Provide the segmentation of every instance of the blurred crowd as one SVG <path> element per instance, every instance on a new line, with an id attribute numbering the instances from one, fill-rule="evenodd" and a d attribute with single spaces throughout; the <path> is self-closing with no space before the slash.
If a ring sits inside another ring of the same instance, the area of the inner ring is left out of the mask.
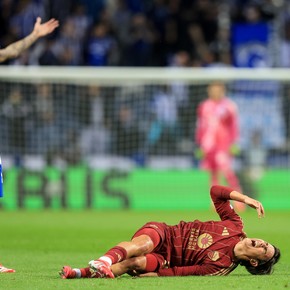
<path id="1" fill-rule="evenodd" d="M 18 58 L 5 63 L 13 65 L 88 66 L 164 66 L 197 67 L 232 66 L 236 65 L 233 54 L 233 43 L 232 29 L 236 24 L 251 25 L 264 31 L 265 25 L 271 24 L 272 39 L 266 39 L 266 46 L 271 50 L 272 62 L 267 62 L 259 53 L 253 53 L 250 45 L 247 52 L 251 64 L 290 67 L 290 2 L 281 0 L 140 0 L 2 0 L 0 4 L 0 43 L 2 48 L 32 32 L 36 16 L 41 16 L 44 21 L 53 17 L 60 20 L 60 27 L 51 35 L 40 40 Z M 185 85 L 181 83 L 173 83 L 167 86 L 153 85 L 138 87 L 118 87 L 78 86 L 66 84 L 28 84 L 18 85 L 0 82 L 0 113 L 1 117 L 0 130 L 3 136 L 0 148 L 1 154 L 43 154 L 49 159 L 59 156 L 71 163 L 79 162 L 83 156 L 107 154 L 132 157 L 138 162 L 142 163 L 142 158 L 148 154 L 165 155 L 183 155 L 192 156 L 197 104 L 206 97 L 206 85 Z M 284 121 L 285 141 L 290 139 L 289 124 L 290 92 L 288 86 L 283 86 L 277 95 L 281 94 L 282 106 L 277 109 Z M 236 42 L 243 47 L 243 39 Z M 228 95 L 235 94 L 233 89 Z"/>
<path id="2" fill-rule="evenodd" d="M 21 65 L 100 66 L 217 66 L 233 66 L 231 43 L 231 28 L 236 23 L 272 23 L 281 42 L 280 51 L 275 55 L 283 55 L 285 61 L 276 62 L 276 66 L 290 66 L 290 41 L 289 2 L 281 0 L 225 0 L 221 1 L 211 0 L 61 0 L 1 0 L 0 5 L 0 43 L 3 47 L 25 36 L 31 32 L 37 16 L 41 16 L 44 21 L 52 17 L 60 20 L 60 28 L 51 36 L 41 40 L 19 58 L 8 63 Z"/>

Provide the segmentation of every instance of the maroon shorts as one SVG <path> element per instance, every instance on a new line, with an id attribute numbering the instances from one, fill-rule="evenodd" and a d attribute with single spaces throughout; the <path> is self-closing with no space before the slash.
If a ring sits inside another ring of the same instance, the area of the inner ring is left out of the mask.
<path id="1" fill-rule="evenodd" d="M 153 229 L 158 233 L 160 237 L 160 241 L 156 248 L 155 247 L 154 252 L 158 250 L 165 240 L 165 236 L 166 230 L 168 227 L 168 225 L 164 223 L 156 222 L 149 222 L 147 223 L 139 229 L 136 232 L 133 236 L 132 238 L 138 237 L 139 236 L 143 234 L 142 230 L 148 228 Z"/>
<path id="2" fill-rule="evenodd" d="M 160 242 L 159 243 L 149 255 L 154 256 L 158 264 L 157 270 L 159 269 L 168 268 L 169 264 L 169 263 L 166 259 L 167 255 L 166 251 L 162 251 L 161 249 L 162 247 L 163 249 L 166 243 L 166 234 L 168 227 L 168 225 L 164 223 L 156 222 L 148 222 L 143 226 L 139 229 L 137 231 L 133 236 L 132 238 L 134 238 L 146 233 L 146 229 L 154 229 L 158 234 L 160 238 Z"/>

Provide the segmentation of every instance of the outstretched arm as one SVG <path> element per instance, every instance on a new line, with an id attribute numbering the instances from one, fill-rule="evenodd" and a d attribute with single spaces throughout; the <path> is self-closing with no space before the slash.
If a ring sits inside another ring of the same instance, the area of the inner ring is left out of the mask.
<path id="1" fill-rule="evenodd" d="M 41 24 L 41 19 L 42 18 L 38 17 L 35 23 L 33 31 L 27 36 L 24 38 L 9 45 L 5 48 L 4 49 L 0 49 L 0 62 L 2 62 L 8 59 L 14 58 L 18 57 L 21 53 L 31 46 L 37 39 L 51 33 L 59 26 L 59 22 L 55 19 L 51 19 L 45 23 Z"/>

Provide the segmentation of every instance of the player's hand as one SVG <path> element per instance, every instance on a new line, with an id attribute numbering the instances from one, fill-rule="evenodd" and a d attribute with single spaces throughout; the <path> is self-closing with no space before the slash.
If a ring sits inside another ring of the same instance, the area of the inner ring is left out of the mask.
<path id="1" fill-rule="evenodd" d="M 244 203 L 253 208 L 257 210 L 258 216 L 260 218 L 265 216 L 265 212 L 262 204 L 258 201 L 247 196 L 244 200 Z"/>
<path id="2" fill-rule="evenodd" d="M 37 17 L 37 19 L 35 23 L 33 33 L 39 38 L 51 33 L 59 26 L 59 21 L 53 18 L 42 24 L 41 23 L 41 18 L 39 17 Z"/>

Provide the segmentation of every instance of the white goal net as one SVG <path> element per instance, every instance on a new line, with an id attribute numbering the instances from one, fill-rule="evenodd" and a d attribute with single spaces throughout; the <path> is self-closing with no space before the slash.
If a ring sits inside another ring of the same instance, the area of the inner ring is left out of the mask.
<path id="1" fill-rule="evenodd" d="M 73 205 L 76 201 L 75 194 L 86 198 L 86 206 L 111 207 L 115 205 L 110 196 L 125 197 L 119 191 L 115 192 L 108 184 L 111 178 L 126 179 L 127 197 L 122 199 L 124 207 L 144 208 L 153 206 L 148 195 L 155 199 L 154 206 L 158 208 L 184 208 L 193 204 L 204 209 L 208 201 L 204 192 L 208 192 L 209 179 L 202 173 L 195 139 L 198 104 L 207 98 L 207 86 L 214 81 L 224 82 L 227 96 L 237 104 L 240 136 L 238 142 L 240 152 L 235 157 L 233 166 L 238 175 L 243 189 L 247 192 L 272 191 L 281 195 L 281 201 L 289 190 L 290 151 L 289 147 L 290 109 L 290 74 L 288 70 L 278 69 L 230 69 L 222 68 L 206 69 L 148 68 L 141 69 L 131 68 L 44 67 L 11 67 L 0 66 L 0 131 L 1 137 L 0 152 L 4 169 L 9 171 L 6 181 L 6 190 L 13 193 L 4 206 L 15 208 L 15 195 L 18 195 L 18 207 L 24 206 L 24 189 L 29 193 L 36 189 L 25 187 L 26 177 L 17 172 L 17 168 L 25 169 L 27 173 L 40 172 L 43 186 L 37 190 L 46 197 L 62 195 L 63 205 L 67 203 Z M 92 183 L 97 189 L 102 187 L 103 195 L 92 193 Z M 264 199 L 275 208 L 274 199 L 265 195 Z M 93 170 L 73 171 L 69 170 L 80 166 Z M 55 174 L 60 177 L 55 180 L 49 168 L 58 168 Z M 116 170 L 120 173 L 110 175 L 111 170 Z M 124 170 L 132 175 L 123 175 Z M 256 183 L 260 189 L 252 188 Z M 85 203 L 80 200 L 78 207 Z M 66 193 L 69 188 L 74 193 Z M 280 203 L 276 207 L 280 207 L 284 204 Z M 167 203 L 162 199 L 166 196 Z"/>
<path id="2" fill-rule="evenodd" d="M 123 160 L 123 164 L 148 166 L 153 163 L 157 166 L 192 166 L 195 146 L 196 111 L 199 103 L 207 97 L 206 89 L 209 83 L 215 80 L 225 81 L 228 96 L 237 103 L 239 110 L 240 136 L 239 143 L 241 150 L 245 152 L 252 146 L 253 138 L 258 135 L 259 148 L 273 154 L 284 152 L 289 144 L 289 124 L 290 73 L 286 70 L 187 69 L 136 69 L 108 68 L 104 69 L 84 68 L 31 68 L 0 67 L 1 134 L 0 151 L 2 156 L 10 157 L 16 162 L 22 162 L 27 156 L 30 161 L 38 159 L 45 163 L 59 161 L 65 164 L 84 162 L 91 162 L 97 158 L 99 166 L 115 166 L 119 164 L 116 160 Z M 283 166 L 284 158 L 272 159 L 276 166 Z"/>

